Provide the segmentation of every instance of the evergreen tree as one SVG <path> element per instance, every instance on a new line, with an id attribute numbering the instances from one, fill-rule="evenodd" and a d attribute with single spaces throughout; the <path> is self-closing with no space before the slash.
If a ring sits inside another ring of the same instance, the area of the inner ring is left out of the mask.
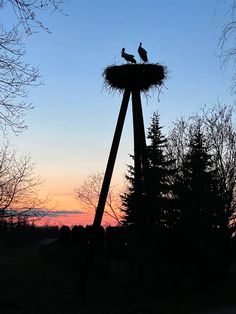
<path id="1" fill-rule="evenodd" d="M 176 211 L 174 210 L 173 187 L 173 176 L 175 172 L 173 159 L 170 156 L 167 151 L 168 143 L 166 137 L 162 133 L 162 128 L 159 122 L 160 117 L 158 113 L 154 113 L 151 122 L 150 126 L 147 133 L 147 139 L 149 140 L 149 144 L 147 147 L 147 153 L 149 168 L 148 182 L 149 186 L 149 204 L 153 219 L 156 225 L 163 228 L 168 228 L 172 227 L 175 223 L 176 217 Z"/>
<path id="2" fill-rule="evenodd" d="M 214 202 L 214 213 L 210 214 L 213 228 L 224 229 L 226 233 L 234 234 L 235 230 L 236 205 L 235 196 L 236 172 L 236 135 L 234 121 L 233 107 L 219 104 L 206 110 L 206 108 L 201 109 L 200 113 L 186 119 L 182 118 L 174 123 L 168 139 L 170 144 L 169 149 L 176 162 L 176 167 L 178 170 L 178 177 L 176 176 L 177 186 L 181 189 L 179 181 L 183 180 L 183 169 L 186 164 L 186 158 L 190 156 L 190 144 L 196 134 L 197 130 L 201 133 L 204 149 L 210 157 L 208 164 L 210 160 L 210 166 L 208 165 L 207 171 L 212 170 L 212 176 L 214 176 L 214 192 L 212 198 L 212 205 Z M 178 202 L 182 202 L 178 192 L 180 191 L 176 190 L 177 198 Z M 184 206 L 178 204 L 179 209 Z M 184 198 L 186 192 L 182 193 Z"/>
<path id="3" fill-rule="evenodd" d="M 134 167 L 130 165 L 128 165 L 128 174 L 126 174 L 125 178 L 127 182 L 127 184 L 126 191 L 122 194 L 120 195 L 121 199 L 122 205 L 123 218 L 121 222 L 122 224 L 127 226 L 129 225 L 133 225 L 135 220 L 135 210 L 134 191 Z M 130 158 L 133 158 L 132 154 Z"/>
<path id="4" fill-rule="evenodd" d="M 176 181 L 176 194 L 178 197 L 178 201 L 180 216 L 180 221 L 177 235 L 177 246 L 182 258 L 185 262 L 195 267 L 198 272 L 198 278 L 203 285 L 207 284 L 211 280 L 220 280 L 221 277 L 220 272 L 224 272 L 230 260 L 229 247 L 229 233 L 227 212 L 225 208 L 224 192 L 215 162 L 214 157 L 210 153 L 205 136 L 201 131 L 201 125 L 200 124 L 193 126 L 192 131 L 189 135 L 190 137 L 189 146 L 183 159 L 183 163 Z"/>
<path id="5" fill-rule="evenodd" d="M 144 188 L 145 193 L 142 196 L 142 203 L 146 205 L 143 211 L 143 223 L 157 225 L 161 227 L 170 227 L 172 216 L 170 213 L 173 207 L 172 190 L 173 162 L 169 157 L 166 150 L 167 144 L 167 140 L 161 132 L 162 128 L 159 123 L 159 117 L 158 113 L 154 113 L 147 134 L 147 138 L 150 142 L 147 146 L 147 156 L 148 170 L 147 181 Z M 134 185 L 134 169 L 132 166 L 128 166 L 128 174 L 126 178 L 128 182 L 127 192 L 121 195 L 124 215 L 123 222 L 125 224 L 133 224 L 135 220 Z"/>
<path id="6" fill-rule="evenodd" d="M 212 157 L 208 152 L 208 149 L 206 145 L 206 141 L 199 125 L 198 125 L 190 136 L 189 148 L 184 158 L 181 171 L 178 178 L 177 191 L 181 216 L 181 224 L 184 230 L 186 230 L 188 235 L 196 236 L 208 233 L 214 229 L 219 228 L 219 218 L 225 210 L 222 209 L 221 194 L 219 188 L 219 184 L 217 176 L 217 170 L 215 167 Z"/>

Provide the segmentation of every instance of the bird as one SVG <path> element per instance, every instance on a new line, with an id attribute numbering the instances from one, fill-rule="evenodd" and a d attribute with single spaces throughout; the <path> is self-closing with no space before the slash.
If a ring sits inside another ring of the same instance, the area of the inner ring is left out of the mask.
<path id="1" fill-rule="evenodd" d="M 136 60 L 134 59 L 134 55 L 128 54 L 125 52 L 125 48 L 122 48 L 121 53 L 121 57 L 125 59 L 125 60 L 129 62 L 134 63 L 136 64 Z"/>
<path id="2" fill-rule="evenodd" d="M 148 62 L 147 51 L 142 47 L 142 43 L 141 41 L 138 48 L 138 52 L 140 56 L 140 57 L 144 62 L 144 63 Z"/>

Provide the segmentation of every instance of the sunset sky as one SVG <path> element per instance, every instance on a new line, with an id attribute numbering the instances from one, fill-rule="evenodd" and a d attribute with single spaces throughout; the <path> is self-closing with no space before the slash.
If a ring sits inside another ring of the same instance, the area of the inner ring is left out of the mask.
<path id="1" fill-rule="evenodd" d="M 101 75 L 107 65 L 124 63 L 120 56 L 121 49 L 125 47 L 127 52 L 137 55 L 137 50 L 140 40 L 148 53 L 150 62 L 158 62 L 168 67 L 168 78 L 158 100 L 158 93 L 150 92 L 150 98 L 143 98 L 143 108 L 146 128 L 154 111 L 158 110 L 166 132 L 177 117 L 197 112 L 202 105 L 210 106 L 218 102 L 229 104 L 234 104 L 234 96 L 230 93 L 231 77 L 230 68 L 225 68 L 217 56 L 218 52 L 217 47 L 223 26 L 231 17 L 227 14 L 230 1 L 208 0 L 131 0 L 123 1 L 101 0 L 66 0 L 63 9 L 65 15 L 56 12 L 51 14 L 42 13 L 41 19 L 53 34 L 41 31 L 26 39 L 26 49 L 25 61 L 39 67 L 44 84 L 30 91 L 28 101 L 33 103 L 35 108 L 26 114 L 25 120 L 29 128 L 18 136 L 11 134 L 7 136 L 19 153 L 29 154 L 36 165 L 36 171 L 44 181 L 43 192 L 50 195 L 57 210 L 82 210 L 74 195 L 74 189 L 81 184 L 88 174 L 105 170 L 106 164 L 121 101 L 120 93 L 107 92 Z M 130 163 L 129 156 L 133 151 L 131 111 L 129 111 L 125 124 L 115 169 L 113 184 L 119 189 L 123 188 L 126 164 Z M 11 15 L 2 17 L 10 23 Z"/>

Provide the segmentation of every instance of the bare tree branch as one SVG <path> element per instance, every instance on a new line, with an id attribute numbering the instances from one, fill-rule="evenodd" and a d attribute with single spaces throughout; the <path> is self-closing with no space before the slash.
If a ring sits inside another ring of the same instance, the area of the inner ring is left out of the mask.
<path id="1" fill-rule="evenodd" d="M 86 180 L 81 184 L 81 186 L 75 189 L 75 194 L 77 199 L 84 205 L 84 209 L 88 212 L 91 212 L 96 210 L 99 197 L 102 185 L 104 174 L 98 172 L 96 173 L 89 174 Z M 107 197 L 105 209 L 104 213 L 115 220 L 119 225 L 120 223 L 120 210 L 118 204 L 117 198 L 114 193 L 111 187 Z"/>
<path id="2" fill-rule="evenodd" d="M 28 156 L 17 157 L 16 152 L 10 148 L 9 144 L 5 144 L 0 150 L 0 221 L 3 221 L 12 216 L 24 215 L 27 213 L 31 212 L 36 208 L 43 206 L 45 207 L 47 199 L 41 199 L 38 195 L 38 188 L 41 183 L 38 176 L 35 175 L 33 171 L 35 167 Z"/>
<path id="3" fill-rule="evenodd" d="M 58 11 L 62 12 L 62 11 L 61 7 L 64 1 L 62 0 L 2 0 L 1 3 L 2 4 L 0 7 L 3 7 L 6 2 L 10 2 L 10 3 L 17 18 L 19 24 L 24 28 L 25 32 L 29 35 L 31 35 L 34 29 L 38 27 L 43 29 L 49 32 L 49 29 L 42 23 L 38 17 L 39 12 L 43 10 L 47 10 Z"/>
<path id="4" fill-rule="evenodd" d="M 202 108 L 199 114 L 194 115 L 187 120 L 183 119 L 183 118 L 176 122 L 169 136 L 170 148 L 172 154 L 175 158 L 176 162 L 176 168 L 181 169 L 182 160 L 186 152 L 185 149 L 188 145 L 189 134 L 191 134 L 191 127 L 194 129 L 197 124 L 201 125 L 201 129 L 207 141 L 206 144 L 210 154 L 214 163 L 214 167 L 218 177 L 221 186 L 222 196 L 224 198 L 225 210 L 230 219 L 235 216 L 236 208 L 236 201 L 235 197 L 236 187 L 236 129 L 233 123 L 234 119 L 234 107 L 218 104 L 208 109 Z"/>
<path id="5" fill-rule="evenodd" d="M 236 65 L 235 67 L 236 61 L 236 44 L 235 40 L 236 30 L 236 2 L 235 0 L 231 0 L 230 3 L 230 7 L 227 15 L 228 21 L 223 27 L 223 28 L 218 44 L 218 49 L 220 58 L 222 59 L 223 65 L 227 66 L 230 65 L 233 70 L 232 84 L 231 88 L 233 93 L 234 92 L 236 91 Z"/>
<path id="6" fill-rule="evenodd" d="M 10 129 L 17 134 L 27 127 L 24 122 L 24 116 L 26 111 L 33 108 L 32 105 L 24 101 L 27 96 L 29 88 L 39 85 L 38 81 L 39 77 L 39 73 L 38 68 L 31 66 L 23 60 L 24 54 L 24 47 L 22 39 L 22 28 L 27 35 L 31 35 L 37 27 L 49 32 L 48 28 L 41 22 L 38 16 L 41 11 L 52 9 L 53 11 L 57 10 L 61 11 L 61 6 L 64 0 L 0 0 L 0 10 L 4 10 L 7 4 L 10 4 L 15 14 L 16 18 L 15 24 L 10 29 L 6 29 L 3 24 L 0 23 L 0 127 L 4 133 L 8 129 Z"/>

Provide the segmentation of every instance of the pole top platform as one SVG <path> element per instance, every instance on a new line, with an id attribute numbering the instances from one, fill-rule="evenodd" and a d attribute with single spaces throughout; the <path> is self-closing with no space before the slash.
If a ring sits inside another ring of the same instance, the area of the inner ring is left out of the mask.
<path id="1" fill-rule="evenodd" d="M 114 65 L 106 67 L 103 73 L 103 76 L 105 80 L 105 84 L 110 88 L 116 90 L 138 90 L 143 92 L 147 92 L 150 89 L 154 88 L 158 88 L 162 86 L 164 81 L 167 76 L 167 68 L 159 64 L 153 64 L 147 63 L 149 64 L 132 64 Z"/>

